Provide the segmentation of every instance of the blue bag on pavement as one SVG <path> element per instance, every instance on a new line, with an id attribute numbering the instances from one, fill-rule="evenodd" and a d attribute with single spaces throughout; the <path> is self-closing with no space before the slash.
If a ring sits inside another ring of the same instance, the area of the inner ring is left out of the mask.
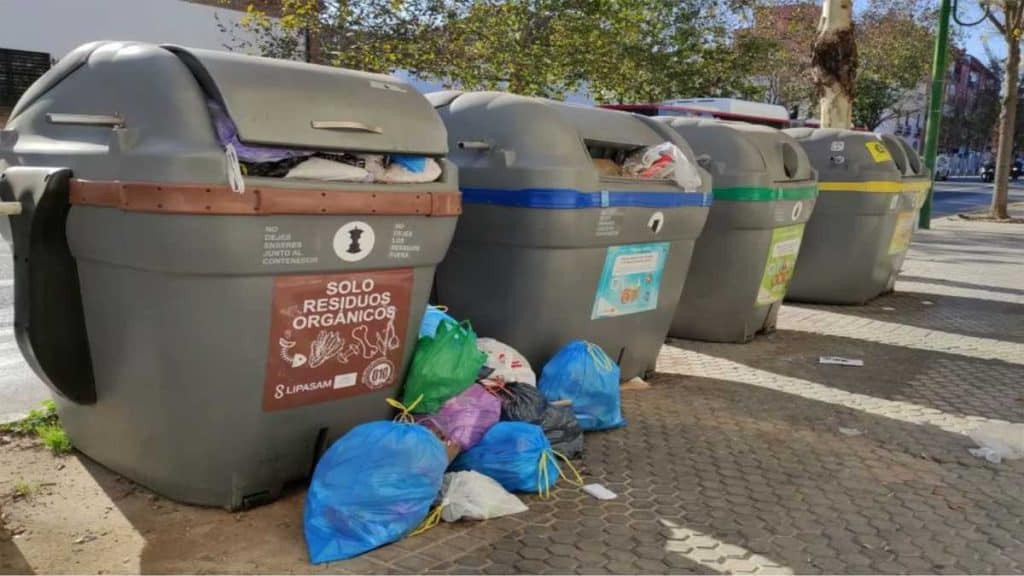
<path id="1" fill-rule="evenodd" d="M 483 474 L 495 480 L 510 492 L 537 492 L 545 496 L 556 483 L 561 473 L 556 457 L 542 428 L 538 425 L 515 421 L 500 421 L 489 429 L 480 441 L 473 447 L 463 452 L 453 461 L 450 471 L 472 470 Z M 577 480 L 582 484 L 577 472 Z"/>
<path id="2" fill-rule="evenodd" d="M 624 426 L 625 422 L 621 413 L 620 390 L 619 386 L 620 368 L 595 344 L 580 340 L 575 340 L 563 347 L 544 367 L 537 387 L 549 401 L 569 400 L 581 428 L 586 431 L 602 430 Z"/>
<path id="3" fill-rule="evenodd" d="M 444 444 L 432 433 L 421 425 L 387 421 L 376 421 L 357 426 L 330 447 L 317 464 L 305 501 L 304 529 L 311 562 L 319 563 L 350 558 L 399 539 L 415 529 L 427 516 L 440 490 L 448 460 Z"/>
<path id="4" fill-rule="evenodd" d="M 446 308 L 433 306 L 428 304 L 422 320 L 419 335 L 420 339 L 425 336 L 434 337 L 440 323 L 445 320 L 449 320 L 454 324 L 459 324 L 455 319 L 446 313 Z"/>

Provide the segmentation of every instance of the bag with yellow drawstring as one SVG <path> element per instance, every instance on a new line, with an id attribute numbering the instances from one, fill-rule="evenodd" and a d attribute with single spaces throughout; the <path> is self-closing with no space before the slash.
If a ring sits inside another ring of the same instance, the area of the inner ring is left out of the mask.
<path id="1" fill-rule="evenodd" d="M 567 458 L 551 449 L 549 442 L 540 426 L 523 422 L 501 421 L 494 425 L 473 448 L 463 452 L 453 461 L 449 469 L 453 471 L 472 470 L 483 474 L 497 481 L 502 487 L 511 492 L 534 492 L 546 497 L 560 477 L 578 486 L 582 486 L 582 478 Z M 559 466 L 560 459 L 573 476 L 568 475 Z"/>
<path id="2" fill-rule="evenodd" d="M 433 515 L 430 510 L 441 489 L 444 475 L 449 462 L 444 444 L 428 429 L 413 422 L 409 412 L 412 408 L 399 405 L 402 412 L 395 421 L 375 421 L 355 427 L 332 445 L 321 458 L 315 469 L 305 502 L 304 529 L 311 562 L 318 563 L 346 559 L 398 540 L 413 532 Z"/>
<path id="3" fill-rule="evenodd" d="M 557 352 L 543 368 L 538 388 L 550 402 L 569 401 L 581 429 L 585 431 L 603 430 L 625 426 L 626 422 L 622 416 L 619 381 L 620 369 L 598 345 L 581 340 L 574 340 Z"/>

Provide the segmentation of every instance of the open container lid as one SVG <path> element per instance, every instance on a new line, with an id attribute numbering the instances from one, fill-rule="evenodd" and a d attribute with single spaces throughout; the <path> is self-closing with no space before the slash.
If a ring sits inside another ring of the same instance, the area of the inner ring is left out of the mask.
<path id="1" fill-rule="evenodd" d="M 797 185 L 812 183 L 816 176 L 805 151 L 793 138 L 771 127 L 737 122 L 730 122 L 711 119 L 663 116 L 656 119 L 669 125 L 683 136 L 698 155 L 708 155 L 708 161 L 704 166 L 714 175 L 715 189 L 761 186 Z"/>
<path id="2" fill-rule="evenodd" d="M 447 154 L 447 140 L 444 126 L 427 100 L 411 86 L 393 77 L 305 63 L 169 45 L 163 45 L 188 67 L 207 95 L 223 103 L 237 128 L 240 140 L 246 144 L 314 149 L 329 149 L 384 153 L 400 153 L 439 156 Z"/>

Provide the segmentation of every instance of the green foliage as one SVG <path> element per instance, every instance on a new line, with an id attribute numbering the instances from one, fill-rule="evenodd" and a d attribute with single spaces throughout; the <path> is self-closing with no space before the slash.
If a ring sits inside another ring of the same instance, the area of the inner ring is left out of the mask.
<path id="1" fill-rule="evenodd" d="M 68 454 L 73 448 L 73 444 L 59 422 L 55 404 L 51 399 L 43 402 L 40 408 L 31 410 L 25 418 L 11 423 L 0 425 L 0 432 L 6 432 L 23 435 L 36 435 L 44 445 L 57 455 Z"/>
<path id="2" fill-rule="evenodd" d="M 279 20 L 251 6 L 241 25 L 220 27 L 233 36 L 227 47 L 286 59 L 302 56 L 307 35 L 311 40 L 310 60 L 359 70 L 391 72 L 401 68 L 418 77 L 433 79 L 465 89 L 500 89 L 523 94 L 556 97 L 583 90 L 599 101 L 659 100 L 674 97 L 705 95 L 752 95 L 759 90 L 748 81 L 760 46 L 754 41 L 743 41 L 733 33 L 750 14 L 754 0 L 455 0 L 282 0 Z"/>

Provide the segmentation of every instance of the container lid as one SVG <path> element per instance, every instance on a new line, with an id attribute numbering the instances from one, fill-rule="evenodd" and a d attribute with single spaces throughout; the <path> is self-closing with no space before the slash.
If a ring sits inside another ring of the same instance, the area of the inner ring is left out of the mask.
<path id="1" fill-rule="evenodd" d="M 188 67 L 207 94 L 223 103 L 237 128 L 240 140 L 248 144 L 316 149 L 333 149 L 384 153 L 395 152 L 439 156 L 447 153 L 447 140 L 444 126 L 428 101 L 410 85 L 392 77 L 304 63 L 168 45 L 164 45 Z"/>
<path id="2" fill-rule="evenodd" d="M 822 192 L 835 191 L 889 193 L 898 193 L 902 191 L 901 183 L 903 175 L 887 145 L 879 135 L 873 133 L 825 128 L 797 128 L 782 131 L 797 140 L 805 151 L 812 165 L 818 172 L 819 187 Z"/>
<path id="3" fill-rule="evenodd" d="M 791 199 L 798 189 L 806 189 L 802 197 L 814 197 L 815 173 L 803 148 L 791 137 L 774 128 L 746 123 L 682 117 L 658 117 L 657 119 L 669 125 L 687 141 L 697 155 L 707 157 L 701 162 L 713 174 L 716 199 L 728 200 L 768 200 Z M 780 191 L 785 187 L 790 193 L 784 199 Z"/>

